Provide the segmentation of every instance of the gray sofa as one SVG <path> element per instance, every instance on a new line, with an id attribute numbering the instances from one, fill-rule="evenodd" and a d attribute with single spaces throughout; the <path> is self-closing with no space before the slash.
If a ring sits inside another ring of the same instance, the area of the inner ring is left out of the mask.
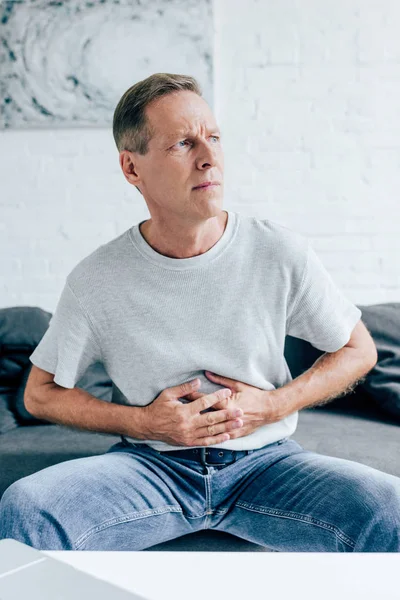
<path id="1" fill-rule="evenodd" d="M 304 409 L 299 414 L 298 428 L 292 438 L 308 450 L 359 462 L 400 477 L 400 303 L 388 303 L 361 307 L 363 321 L 373 337 L 378 350 L 378 363 L 353 392 L 322 406 Z M 18 479 L 59 462 L 102 453 L 121 438 L 117 435 L 111 435 L 79 430 L 38 420 L 28 413 L 23 403 L 23 393 L 31 366 L 29 358 L 47 328 L 52 314 L 35 307 L 11 307 L 0 309 L 0 497 L 8 486 Z M 146 550 L 191 551 L 269 551 L 269 549 L 221 532 L 207 530 L 165 542 Z M 322 353 L 303 340 L 286 336 L 285 357 L 294 379 L 309 367 Z M 91 366 L 77 385 L 102 400 L 111 401 L 112 384 L 101 364 Z"/>

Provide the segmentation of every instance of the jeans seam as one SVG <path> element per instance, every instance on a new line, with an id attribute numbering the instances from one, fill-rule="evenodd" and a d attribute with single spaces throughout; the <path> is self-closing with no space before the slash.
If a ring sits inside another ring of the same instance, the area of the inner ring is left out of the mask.
<path id="1" fill-rule="evenodd" d="M 205 505 L 206 503 L 205 510 L 205 515 L 206 517 L 204 525 L 204 529 L 207 529 L 208 523 L 210 519 L 210 513 L 212 513 L 212 509 L 211 504 L 212 501 L 211 496 L 211 474 L 207 472 L 208 473 L 204 476 L 205 484 Z M 208 472 L 208 465 L 206 468 Z"/>
<path id="2" fill-rule="evenodd" d="M 115 525 L 148 517 L 150 516 L 163 514 L 167 512 L 173 512 L 182 513 L 182 509 L 172 505 L 171 506 L 167 506 L 156 509 L 149 509 L 144 511 L 132 513 L 120 517 L 116 517 L 103 522 L 100 524 L 93 527 L 80 536 L 75 542 L 74 547 L 76 550 L 92 535 L 110 527 Z"/>
<path id="3" fill-rule="evenodd" d="M 312 524 L 331 531 L 343 542 L 353 548 L 355 547 L 355 541 L 344 533 L 336 526 L 318 519 L 309 515 L 304 515 L 300 513 L 296 513 L 291 511 L 284 511 L 272 508 L 259 506 L 243 502 L 237 502 L 235 506 L 247 510 L 260 513 L 264 513 L 279 517 L 288 518 Z"/>
<path id="4" fill-rule="evenodd" d="M 210 517 L 210 512 L 203 512 L 205 513 L 194 515 L 186 515 L 185 513 L 185 518 L 190 519 L 195 519 L 199 518 Z M 213 515 L 218 514 L 225 514 L 227 513 L 229 509 L 214 509 L 212 513 Z"/>

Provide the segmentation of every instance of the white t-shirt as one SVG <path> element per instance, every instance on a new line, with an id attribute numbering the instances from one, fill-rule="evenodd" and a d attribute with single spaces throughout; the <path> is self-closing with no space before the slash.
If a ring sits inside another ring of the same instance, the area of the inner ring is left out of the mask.
<path id="1" fill-rule="evenodd" d="M 362 313 L 338 288 L 316 254 L 306 237 L 274 222 L 228 211 L 228 220 L 224 233 L 214 246 L 201 255 L 180 259 L 161 255 L 146 242 L 136 224 L 80 261 L 69 274 L 48 330 L 30 357 L 32 363 L 54 375 L 54 381 L 61 386 L 72 389 L 91 364 L 101 361 L 113 383 L 113 402 L 134 406 L 144 406 L 150 403 L 165 389 L 199 377 L 201 383 L 198 392 L 210 393 L 225 386 L 211 382 L 205 375 L 206 370 L 267 390 L 282 387 L 292 379 L 284 354 L 285 335 L 289 335 L 306 340 L 322 351 L 335 352 L 346 344 Z M 257 449 L 294 433 L 298 420 L 297 410 L 280 421 L 262 426 L 252 433 L 213 446 L 237 450 Z M 160 451 L 187 448 L 158 441 L 126 438 L 133 443 L 146 443 Z"/>

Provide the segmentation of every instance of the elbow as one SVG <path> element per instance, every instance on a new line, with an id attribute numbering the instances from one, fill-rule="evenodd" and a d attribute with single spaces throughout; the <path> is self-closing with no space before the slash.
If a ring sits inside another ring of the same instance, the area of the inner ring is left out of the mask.
<path id="1" fill-rule="evenodd" d="M 374 368 L 378 361 L 378 353 L 375 344 L 373 344 L 370 351 L 367 356 L 366 363 L 367 361 L 368 372 Z"/>
<path id="2" fill-rule="evenodd" d="M 349 346 L 357 355 L 359 359 L 363 364 L 368 371 L 368 372 L 377 364 L 378 360 L 378 354 L 376 346 L 372 338 L 370 338 L 366 343 L 357 345 Z"/>
<path id="3" fill-rule="evenodd" d="M 364 369 L 364 374 L 368 373 L 374 368 L 377 363 L 378 359 L 378 355 L 377 350 L 375 344 L 373 345 L 368 345 L 368 348 L 364 348 L 358 347 L 359 348 L 351 347 L 363 369 Z"/>
<path id="4" fill-rule="evenodd" d="M 33 395 L 26 390 L 28 389 L 25 389 L 23 398 L 24 406 L 28 413 L 35 417 L 38 417 L 37 410 L 37 404 L 34 399 Z"/>
<path id="5" fill-rule="evenodd" d="M 26 411 L 34 417 L 39 418 L 43 418 L 43 412 L 46 408 L 46 406 L 51 399 L 53 387 L 59 387 L 54 382 L 54 375 L 37 367 L 33 364 L 25 386 L 23 401 Z"/>
<path id="6" fill-rule="evenodd" d="M 43 386 L 36 387 L 29 386 L 31 387 L 25 389 L 23 399 L 23 401 L 26 411 L 32 416 L 39 419 L 46 419 L 45 412 L 46 407 L 48 403 L 49 397 L 43 395 Z"/>

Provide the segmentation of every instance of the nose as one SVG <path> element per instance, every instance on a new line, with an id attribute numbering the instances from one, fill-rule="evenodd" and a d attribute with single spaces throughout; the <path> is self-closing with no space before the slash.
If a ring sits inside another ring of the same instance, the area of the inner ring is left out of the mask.
<path id="1" fill-rule="evenodd" d="M 197 159 L 197 165 L 199 169 L 209 168 L 215 166 L 218 162 L 217 153 L 216 148 L 213 148 L 211 144 L 207 143 L 203 143 L 200 150 L 199 155 Z"/>

